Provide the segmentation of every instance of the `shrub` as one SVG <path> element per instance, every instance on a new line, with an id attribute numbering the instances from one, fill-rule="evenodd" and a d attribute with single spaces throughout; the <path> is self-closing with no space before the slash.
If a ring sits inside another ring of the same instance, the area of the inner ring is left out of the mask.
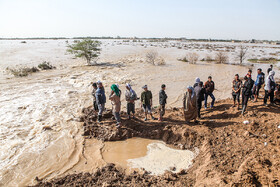
<path id="1" fill-rule="evenodd" d="M 157 56 L 158 58 L 158 53 L 155 51 L 150 51 L 146 53 L 146 61 L 151 64 L 156 65 L 155 63 Z"/>
<path id="2" fill-rule="evenodd" d="M 53 66 L 48 62 L 44 61 L 44 62 L 38 65 L 38 68 L 42 70 L 45 70 L 53 69 L 57 68 Z"/>
<path id="3" fill-rule="evenodd" d="M 228 60 L 228 56 L 224 53 L 220 51 L 216 53 L 215 59 L 216 63 L 221 64 L 223 64 L 227 62 Z"/>
<path id="4" fill-rule="evenodd" d="M 193 52 L 194 53 L 189 53 L 187 54 L 187 58 L 188 62 L 192 64 L 196 64 L 197 60 L 198 62 L 199 55 L 197 53 Z"/>
<path id="5" fill-rule="evenodd" d="M 22 77 L 27 76 L 32 73 L 37 72 L 40 70 L 36 67 L 29 68 L 27 67 L 21 67 L 19 68 L 7 68 L 6 70 L 8 71 L 16 77 Z"/>

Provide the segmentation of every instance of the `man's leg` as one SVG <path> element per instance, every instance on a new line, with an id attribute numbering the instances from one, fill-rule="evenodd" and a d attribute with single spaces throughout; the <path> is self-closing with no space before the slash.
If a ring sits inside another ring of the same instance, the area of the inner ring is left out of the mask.
<path id="1" fill-rule="evenodd" d="M 117 123 L 120 123 L 121 122 L 120 113 L 119 112 L 115 112 L 115 116 Z"/>
<path id="2" fill-rule="evenodd" d="M 268 92 L 266 89 L 265 91 L 264 104 L 266 105 L 267 104 Z"/>
<path id="3" fill-rule="evenodd" d="M 210 93 L 210 97 L 212 98 L 211 107 L 212 108 L 214 106 L 215 98 L 213 94 L 214 93 Z"/>
<path id="4" fill-rule="evenodd" d="M 147 121 L 147 107 L 144 103 L 143 105 L 143 109 L 145 114 L 145 119 L 143 120 Z"/>
<path id="5" fill-rule="evenodd" d="M 207 104 L 208 94 L 206 92 L 205 96 L 205 100 L 204 102 L 205 110 L 207 108 Z"/>
<path id="6" fill-rule="evenodd" d="M 131 103 L 132 107 L 132 110 L 133 118 L 135 118 L 135 103 Z"/>
<path id="7" fill-rule="evenodd" d="M 152 119 L 154 120 L 155 119 L 152 114 L 151 105 L 147 105 L 148 111 L 149 112 Z"/>
<path id="8" fill-rule="evenodd" d="M 275 92 L 271 91 L 270 96 L 270 104 L 274 104 L 274 93 Z"/>
<path id="9" fill-rule="evenodd" d="M 236 101 L 237 95 L 233 94 L 232 93 L 233 99 L 233 107 L 235 107 L 236 103 Z"/>
<path id="10" fill-rule="evenodd" d="M 246 110 L 249 97 L 250 96 L 244 96 L 244 101 L 242 110 L 242 114 L 243 116 Z"/>
<path id="11" fill-rule="evenodd" d="M 130 103 L 127 103 L 127 113 L 129 120 L 130 118 Z"/>
<path id="12" fill-rule="evenodd" d="M 104 104 L 99 104 L 98 107 L 98 122 L 101 122 L 102 118 L 102 114 L 104 109 Z"/>
<path id="13" fill-rule="evenodd" d="M 200 111 L 202 106 L 202 101 L 198 101 L 197 103 L 198 109 L 198 118 L 202 118 L 201 117 Z"/>
<path id="14" fill-rule="evenodd" d="M 237 97 L 237 109 L 239 109 L 240 101 L 240 93 L 238 93 L 236 97 Z"/>

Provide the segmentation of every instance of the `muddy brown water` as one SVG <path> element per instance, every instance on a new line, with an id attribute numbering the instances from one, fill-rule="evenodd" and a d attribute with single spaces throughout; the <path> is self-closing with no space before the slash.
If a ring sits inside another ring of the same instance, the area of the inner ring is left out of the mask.
<path id="1" fill-rule="evenodd" d="M 194 152 L 187 150 L 180 150 L 172 148 L 161 141 L 139 138 L 134 138 L 123 141 L 109 142 L 105 142 L 102 151 L 102 155 L 105 162 L 109 163 L 113 163 L 126 169 L 127 173 L 137 170 L 144 169 L 152 174 L 157 175 L 163 174 L 166 170 L 174 172 L 178 172 L 183 169 L 188 169 L 192 164 L 193 159 L 198 155 L 198 149 Z"/>

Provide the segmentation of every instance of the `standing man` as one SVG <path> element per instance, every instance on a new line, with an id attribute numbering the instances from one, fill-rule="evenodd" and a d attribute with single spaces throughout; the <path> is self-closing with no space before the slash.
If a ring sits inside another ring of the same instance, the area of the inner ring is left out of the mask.
<path id="1" fill-rule="evenodd" d="M 97 117 L 98 122 L 101 122 L 102 118 L 103 111 L 105 110 L 106 97 L 105 92 L 103 85 L 101 81 L 98 81 L 97 84 L 98 88 L 96 92 L 96 101 L 98 108 L 98 119 Z"/>
<path id="2" fill-rule="evenodd" d="M 145 113 L 145 119 L 143 120 L 147 121 L 147 113 L 149 113 L 150 114 L 152 119 L 155 120 L 154 116 L 153 118 L 151 107 L 152 107 L 152 92 L 148 90 L 147 84 L 146 86 L 145 84 L 142 88 L 145 90 L 141 93 L 141 102 L 143 109 Z"/>
<path id="3" fill-rule="evenodd" d="M 215 100 L 215 98 L 213 94 L 214 88 L 215 90 L 215 85 L 213 81 L 212 82 L 212 77 L 210 76 L 209 75 L 208 80 L 209 81 L 205 82 L 205 92 L 206 90 L 205 97 L 205 109 L 207 109 L 207 100 L 209 95 L 212 99 L 211 106 L 209 107 L 213 108 Z"/>
<path id="4" fill-rule="evenodd" d="M 199 120 L 201 117 L 200 111 L 202 107 L 202 101 L 204 100 L 205 96 L 204 97 L 205 93 L 205 89 L 203 87 L 203 82 L 199 82 L 197 86 L 194 89 L 194 91 L 196 95 L 197 105 L 197 110 Z"/>
<path id="5" fill-rule="evenodd" d="M 95 83 L 92 84 L 93 90 L 92 89 L 93 103 L 93 108 L 95 113 L 97 113 L 98 110 L 98 106 L 96 102 L 96 98 L 97 84 Z"/>
<path id="6" fill-rule="evenodd" d="M 259 68 L 257 71 L 258 74 L 253 88 L 254 102 L 256 102 L 258 98 L 259 92 L 259 91 L 261 87 L 264 83 L 264 80 L 265 76 L 263 72 L 262 73 L 262 69 Z"/>
<path id="7" fill-rule="evenodd" d="M 160 105 L 159 110 L 160 118 L 159 116 L 159 121 L 163 121 L 163 117 L 165 113 L 165 106 L 167 102 L 166 101 L 168 97 L 166 93 L 165 92 L 166 86 L 167 85 L 163 84 L 161 85 L 161 89 L 159 93 L 159 103 Z"/>
<path id="8" fill-rule="evenodd" d="M 242 114 L 243 116 L 246 110 L 248 101 L 251 96 L 252 85 L 247 75 L 246 77 L 245 75 L 244 79 L 245 81 L 242 87 L 243 88 L 242 91 Z"/>
<path id="9" fill-rule="evenodd" d="M 276 84 L 274 78 L 275 73 L 274 71 L 270 71 L 269 74 L 266 79 L 265 84 L 265 88 L 264 86 L 265 92 L 264 103 L 267 107 L 268 106 L 267 103 L 267 99 L 270 98 L 270 104 L 273 105 L 274 105 L 274 91 L 276 87 Z"/>
<path id="10" fill-rule="evenodd" d="M 237 74 L 236 73 L 235 78 L 232 83 L 232 94 L 234 103 L 233 106 L 234 108 L 236 104 L 236 99 L 237 101 L 237 107 L 239 110 L 240 100 L 240 94 L 241 90 L 242 82 L 239 78 L 239 75 Z"/>
<path id="11" fill-rule="evenodd" d="M 127 82 L 126 87 L 125 98 L 127 102 L 127 109 L 128 119 L 130 119 L 130 114 L 132 111 L 133 119 L 135 119 L 135 100 L 137 100 L 137 96 L 135 92 L 132 88 L 130 84 L 128 83 Z"/>
<path id="12" fill-rule="evenodd" d="M 194 87 L 189 86 L 187 87 L 187 91 L 188 92 L 184 93 L 183 100 L 183 108 L 185 120 L 187 123 L 191 121 L 189 120 L 194 120 L 196 123 L 197 114 L 198 116 L 197 107 L 197 101 L 195 92 L 193 88 Z"/>

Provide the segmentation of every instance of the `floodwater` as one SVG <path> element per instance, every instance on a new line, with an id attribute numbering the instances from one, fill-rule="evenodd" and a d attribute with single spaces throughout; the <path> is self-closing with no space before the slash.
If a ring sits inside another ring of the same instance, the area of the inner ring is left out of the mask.
<path id="1" fill-rule="evenodd" d="M 133 138 L 125 141 L 111 142 L 105 142 L 105 146 L 102 150 L 102 155 L 104 160 L 108 163 L 113 163 L 127 169 L 130 172 L 136 169 L 140 169 L 142 168 L 154 175 L 158 175 L 162 174 L 166 171 L 178 172 L 183 169 L 188 169 L 192 164 L 193 159 L 195 158 L 199 151 L 194 152 L 187 150 L 179 150 L 168 147 L 164 142 L 160 141 L 138 138 Z"/>
<path id="2" fill-rule="evenodd" d="M 154 106 L 158 106 L 158 94 L 161 84 L 167 84 L 166 93 L 168 94 L 167 107 L 182 107 L 182 96 L 188 85 L 193 85 L 196 77 L 200 77 L 201 81 L 206 81 L 208 76 L 211 75 L 216 85 L 215 95 L 217 99 L 223 99 L 231 97 L 231 82 L 235 74 L 239 73 L 241 77 L 247 73 L 248 67 L 232 65 L 199 63 L 195 65 L 177 61 L 181 56 L 185 54 L 186 50 L 174 48 L 145 47 L 128 45 L 122 46 L 105 44 L 99 61 L 104 63 L 93 67 L 80 65 L 85 62 L 79 59 L 73 59 L 71 55 L 65 53 L 66 49 L 65 41 L 61 40 L 29 40 L 24 45 L 18 41 L 6 41 L 0 40 L 0 47 L 0 132 L 0 186 L 22 186 L 36 183 L 35 177 L 48 179 L 70 173 L 82 171 L 91 171 L 106 164 L 101 155 L 102 142 L 96 141 L 85 141 L 82 136 L 82 123 L 78 122 L 83 107 L 89 107 L 92 103 L 91 88 L 90 83 L 99 80 L 103 81 L 107 96 L 110 92 L 109 86 L 114 83 L 118 83 L 124 94 L 125 88 L 125 83 L 129 82 L 139 97 L 142 91 L 141 87 L 146 83 L 153 94 Z M 40 63 L 46 60 L 55 65 L 58 69 L 39 72 L 23 78 L 15 78 L 7 74 L 4 69 L 8 67 L 21 64 L 29 67 Z M 156 50 L 166 61 L 166 66 L 154 66 L 144 62 L 143 57 L 148 50 Z M 141 158 L 146 155 L 149 144 L 154 142 L 143 143 L 141 155 L 135 152 L 130 154 L 131 158 L 118 159 L 120 163 L 125 163 L 125 159 Z M 269 65 L 253 66 L 253 77 L 256 77 L 256 68 L 261 67 L 265 70 Z M 125 110 L 126 104 L 122 95 L 122 110 Z M 279 78 L 279 70 L 276 70 L 276 77 Z M 105 107 L 111 108 L 109 101 Z M 136 106 L 140 106 L 139 101 Z"/>

